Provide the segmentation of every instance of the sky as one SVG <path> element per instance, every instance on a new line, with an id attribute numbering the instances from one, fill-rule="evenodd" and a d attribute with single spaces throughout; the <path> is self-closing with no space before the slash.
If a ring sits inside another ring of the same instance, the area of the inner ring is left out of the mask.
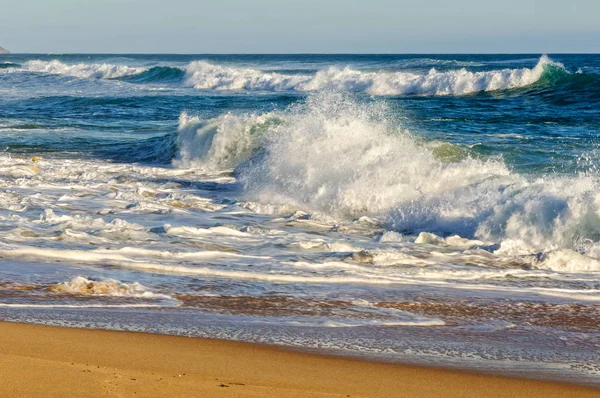
<path id="1" fill-rule="evenodd" d="M 600 0 L 588 0 L 431 0 L 175 0 L 0 0 L 0 45 L 14 52 L 49 53 L 400 53 L 529 53 L 600 52 Z"/>

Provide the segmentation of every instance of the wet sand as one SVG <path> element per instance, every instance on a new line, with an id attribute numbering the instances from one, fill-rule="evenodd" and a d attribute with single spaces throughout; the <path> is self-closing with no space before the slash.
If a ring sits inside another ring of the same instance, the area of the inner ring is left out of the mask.
<path id="1" fill-rule="evenodd" d="M 362 397 L 578 397 L 600 397 L 600 389 L 596 389 L 560 383 L 516 379 L 431 368 L 371 362 L 303 353 L 263 345 L 216 340 L 122 332 L 52 327 L 0 322 L 0 396 L 89 397 Z"/>

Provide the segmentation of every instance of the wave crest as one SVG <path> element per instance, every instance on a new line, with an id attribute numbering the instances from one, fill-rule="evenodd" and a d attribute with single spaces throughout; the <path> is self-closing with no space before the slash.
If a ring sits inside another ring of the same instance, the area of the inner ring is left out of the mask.
<path id="1" fill-rule="evenodd" d="M 528 86 L 538 81 L 547 68 L 557 68 L 565 72 L 563 65 L 556 63 L 543 55 L 534 68 L 508 69 L 478 72 L 473 72 L 463 69 L 439 72 L 435 68 L 424 74 L 403 71 L 393 72 L 380 71 L 374 72 L 361 71 L 347 67 L 343 68 L 333 67 L 319 71 L 315 75 L 301 74 L 289 75 L 273 72 L 263 72 L 259 70 L 216 65 L 203 61 L 196 61 L 189 64 L 186 69 L 185 85 L 199 89 L 260 91 L 295 91 L 306 92 L 326 90 L 336 90 L 367 93 L 373 95 L 396 95 L 411 94 L 434 95 L 460 95 L 486 91 L 504 90 Z"/>
<path id="2" fill-rule="evenodd" d="M 179 149 L 174 164 L 180 167 L 193 167 L 212 171 L 216 171 L 233 168 L 240 163 L 248 160 L 255 150 L 260 149 L 262 137 L 280 123 L 276 114 L 270 113 L 259 115 L 237 115 L 229 114 L 210 120 L 206 120 L 196 116 L 191 116 L 184 112 L 180 115 L 179 122 L 178 135 Z"/>
<path id="3" fill-rule="evenodd" d="M 138 74 L 144 72 L 147 68 L 123 65 L 107 64 L 88 64 L 82 63 L 70 65 L 61 62 L 57 60 L 49 61 L 33 60 L 25 63 L 22 68 L 27 71 L 71 76 L 81 78 L 111 79 Z"/>

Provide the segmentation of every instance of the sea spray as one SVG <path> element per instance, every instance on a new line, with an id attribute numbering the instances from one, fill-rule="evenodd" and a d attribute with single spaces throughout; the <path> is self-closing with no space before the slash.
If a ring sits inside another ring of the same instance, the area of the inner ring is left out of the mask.
<path id="1" fill-rule="evenodd" d="M 180 121 L 180 137 L 179 156 L 175 164 L 212 170 L 235 168 L 236 175 L 243 186 L 245 199 L 261 203 L 290 206 L 310 212 L 322 212 L 343 220 L 368 215 L 383 221 L 390 230 L 417 235 L 421 232 L 432 232 L 445 236 L 456 235 L 493 242 L 518 241 L 521 252 L 513 247 L 513 254 L 527 254 L 534 250 L 545 251 L 566 248 L 587 252 L 593 249 L 600 240 L 598 177 L 593 175 L 567 177 L 553 176 L 531 178 L 510 171 L 499 158 L 477 159 L 469 156 L 453 157 L 440 157 L 436 150 L 440 144 L 430 145 L 417 138 L 395 121 L 384 101 L 359 101 L 348 94 L 336 92 L 322 92 L 308 97 L 305 102 L 292 106 L 284 112 L 259 115 L 228 115 L 208 121 L 182 114 Z"/>
<path id="2" fill-rule="evenodd" d="M 289 108 L 282 124 L 266 138 L 263 150 L 248 162 L 239 167 L 239 179 L 244 185 L 250 198 L 263 202 L 284 201 L 311 210 L 323 211 L 338 216 L 357 217 L 363 215 L 383 216 L 398 203 L 414 200 L 425 194 L 436 194 L 493 176 L 507 172 L 503 165 L 495 161 L 484 162 L 468 159 L 460 163 L 447 163 L 440 160 L 425 146 L 406 130 L 394 123 L 385 102 L 359 102 L 346 94 L 326 92 L 310 96 L 306 103 Z"/>

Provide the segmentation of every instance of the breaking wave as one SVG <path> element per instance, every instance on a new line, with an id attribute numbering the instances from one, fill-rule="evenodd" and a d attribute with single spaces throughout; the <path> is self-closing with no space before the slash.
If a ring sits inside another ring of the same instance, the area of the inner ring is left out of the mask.
<path id="1" fill-rule="evenodd" d="M 277 91 L 310 92 L 329 90 L 346 91 L 381 96 L 406 95 L 460 95 L 525 87 L 551 76 L 568 74 L 563 65 L 555 62 L 544 55 L 533 68 L 507 69 L 473 72 L 464 68 L 452 70 L 440 71 L 433 68 L 426 73 L 403 71 L 363 71 L 347 67 L 331 67 L 312 73 L 294 73 L 288 74 L 241 67 L 214 64 L 204 61 L 194 61 L 183 67 L 167 66 L 146 67 L 109 64 L 87 64 L 83 63 L 68 65 L 57 60 L 47 61 L 36 60 L 27 62 L 21 68 L 26 71 L 65 75 L 81 78 L 116 79 L 138 84 L 176 84 L 203 90 L 238 91 Z"/>
<path id="2" fill-rule="evenodd" d="M 309 96 L 305 103 L 294 105 L 284 112 L 259 115 L 227 115 L 207 121 L 183 113 L 180 119 L 178 165 L 213 170 L 233 168 L 243 187 L 246 199 L 263 203 L 286 205 L 308 211 L 324 212 L 340 219 L 353 219 L 366 215 L 382 220 L 389 229 L 414 236 L 424 231 L 446 236 L 457 234 L 464 237 L 502 243 L 502 249 L 508 254 L 530 254 L 540 250 L 570 249 L 597 257 L 600 238 L 600 200 L 599 181 L 596 175 L 528 177 L 510 171 L 500 158 L 481 160 L 464 154 L 465 148 L 446 143 L 443 152 L 438 151 L 439 143 L 427 143 L 397 125 L 383 101 L 358 102 L 348 94 L 323 92 Z M 462 156 L 447 156 L 449 151 Z"/>
<path id="3" fill-rule="evenodd" d="M 31 72 L 38 72 L 71 76 L 81 78 L 111 79 L 139 74 L 145 71 L 148 68 L 138 67 L 134 67 L 125 65 L 103 64 L 87 64 L 83 63 L 68 65 L 57 60 L 49 61 L 33 60 L 25 63 L 22 67 L 25 70 Z"/>
<path id="4" fill-rule="evenodd" d="M 281 121 L 276 113 L 269 113 L 261 115 L 238 115 L 228 114 L 212 119 L 206 120 L 196 116 L 191 116 L 184 112 L 179 117 L 178 139 L 179 143 L 177 156 L 174 162 L 176 166 L 201 168 L 210 171 L 215 171 L 233 168 L 240 163 L 248 160 L 253 153 L 261 147 L 261 141 L 263 137 L 277 127 Z"/>
<path id="5" fill-rule="evenodd" d="M 187 68 L 185 84 L 200 89 L 262 91 L 284 91 L 289 90 L 306 92 L 324 90 L 340 90 L 352 92 L 362 92 L 374 95 L 393 95 L 412 94 L 435 95 L 459 95 L 487 91 L 503 90 L 528 86 L 538 81 L 547 70 L 558 69 L 567 72 L 562 65 L 554 62 L 546 56 L 542 56 L 534 68 L 508 69 L 480 72 L 473 72 L 463 69 L 440 72 L 433 68 L 426 74 L 407 72 L 368 72 L 356 70 L 349 67 L 343 68 L 332 67 L 319 71 L 314 75 L 287 75 L 274 72 L 267 73 L 258 70 L 237 68 L 211 64 L 204 61 L 193 61 Z"/>

